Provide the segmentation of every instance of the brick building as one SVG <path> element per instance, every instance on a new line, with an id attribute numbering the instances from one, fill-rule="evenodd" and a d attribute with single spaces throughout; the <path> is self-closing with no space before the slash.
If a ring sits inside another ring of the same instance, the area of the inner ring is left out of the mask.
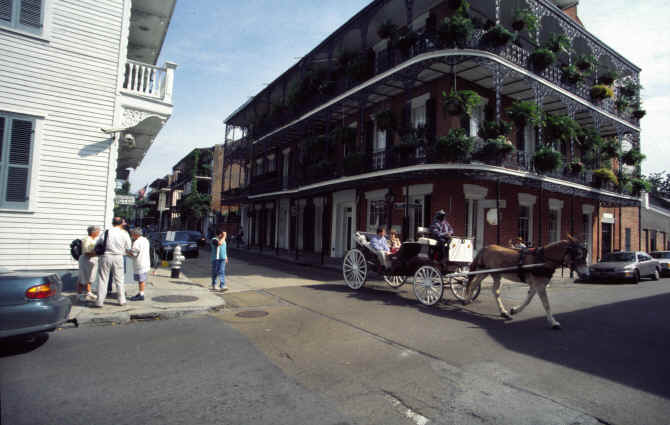
<path id="1" fill-rule="evenodd" d="M 221 202 L 225 222 L 242 227 L 249 247 L 315 252 L 339 258 L 353 245 L 354 230 L 372 231 L 379 225 L 398 230 L 404 239 L 413 239 L 418 226 L 427 226 L 436 210 L 445 209 L 457 234 L 474 238 L 476 249 L 519 236 L 532 245 L 542 245 L 573 234 L 587 243 L 591 261 L 612 250 L 640 246 L 639 152 L 640 146 L 639 68 L 591 34 L 579 21 L 576 1 L 514 0 L 431 1 L 427 0 L 377 0 L 369 4 L 292 67 L 227 118 L 223 184 Z"/>

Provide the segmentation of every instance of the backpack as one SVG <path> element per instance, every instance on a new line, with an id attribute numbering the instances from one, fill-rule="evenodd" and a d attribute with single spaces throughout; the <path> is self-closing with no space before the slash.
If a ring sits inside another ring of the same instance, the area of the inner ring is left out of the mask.
<path id="1" fill-rule="evenodd" d="M 81 239 L 76 239 L 71 242 L 70 247 L 70 251 L 72 256 L 75 260 L 79 260 L 79 258 L 82 254 L 82 243 Z"/>
<path id="2" fill-rule="evenodd" d="M 98 241 L 95 246 L 95 253 L 99 256 L 101 256 L 105 254 L 107 244 L 108 230 L 105 230 L 104 238 L 102 242 Z"/>

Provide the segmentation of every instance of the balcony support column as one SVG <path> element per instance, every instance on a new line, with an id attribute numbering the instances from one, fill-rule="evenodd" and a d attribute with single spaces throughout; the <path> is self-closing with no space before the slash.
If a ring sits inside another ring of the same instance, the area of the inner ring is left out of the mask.
<path id="1" fill-rule="evenodd" d="M 536 104 L 540 112 L 542 112 L 544 100 L 552 90 L 550 88 L 538 82 L 533 82 L 532 87 L 534 92 Z M 536 147 L 541 147 L 543 144 L 543 135 L 542 128 L 540 125 L 538 128 L 538 135 L 536 145 Z"/>
<path id="2" fill-rule="evenodd" d="M 165 84 L 164 101 L 167 103 L 172 104 L 173 91 L 174 83 L 174 74 L 178 64 L 171 62 L 166 62 L 165 65 L 166 71 Z"/>
<path id="3" fill-rule="evenodd" d="M 499 25 L 501 21 L 501 0 L 495 0 L 495 21 L 496 25 Z"/>
<path id="4" fill-rule="evenodd" d="M 414 1 L 412 0 L 405 0 L 406 12 L 407 26 L 409 27 L 411 24 L 413 20 L 413 5 Z"/>

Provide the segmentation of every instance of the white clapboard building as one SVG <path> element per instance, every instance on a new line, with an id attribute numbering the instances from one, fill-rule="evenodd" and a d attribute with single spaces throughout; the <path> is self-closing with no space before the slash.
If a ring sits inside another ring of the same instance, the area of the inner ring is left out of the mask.
<path id="1" fill-rule="evenodd" d="M 113 215 L 115 182 L 117 178 L 127 179 L 128 169 L 137 167 L 173 109 L 172 95 L 176 64 L 156 65 L 177 0 L 0 0 L 0 266 L 15 270 L 50 270 L 68 272 L 78 267 L 69 252 L 69 243 L 76 237 L 84 237 L 88 225 L 109 226 Z"/>

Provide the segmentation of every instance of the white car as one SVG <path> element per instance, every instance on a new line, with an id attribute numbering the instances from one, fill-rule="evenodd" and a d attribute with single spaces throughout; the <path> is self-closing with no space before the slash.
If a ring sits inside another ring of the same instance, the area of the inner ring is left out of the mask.
<path id="1" fill-rule="evenodd" d="M 650 253 L 650 256 L 654 258 L 659 262 L 661 269 L 661 275 L 670 275 L 670 251 L 655 251 Z"/>

